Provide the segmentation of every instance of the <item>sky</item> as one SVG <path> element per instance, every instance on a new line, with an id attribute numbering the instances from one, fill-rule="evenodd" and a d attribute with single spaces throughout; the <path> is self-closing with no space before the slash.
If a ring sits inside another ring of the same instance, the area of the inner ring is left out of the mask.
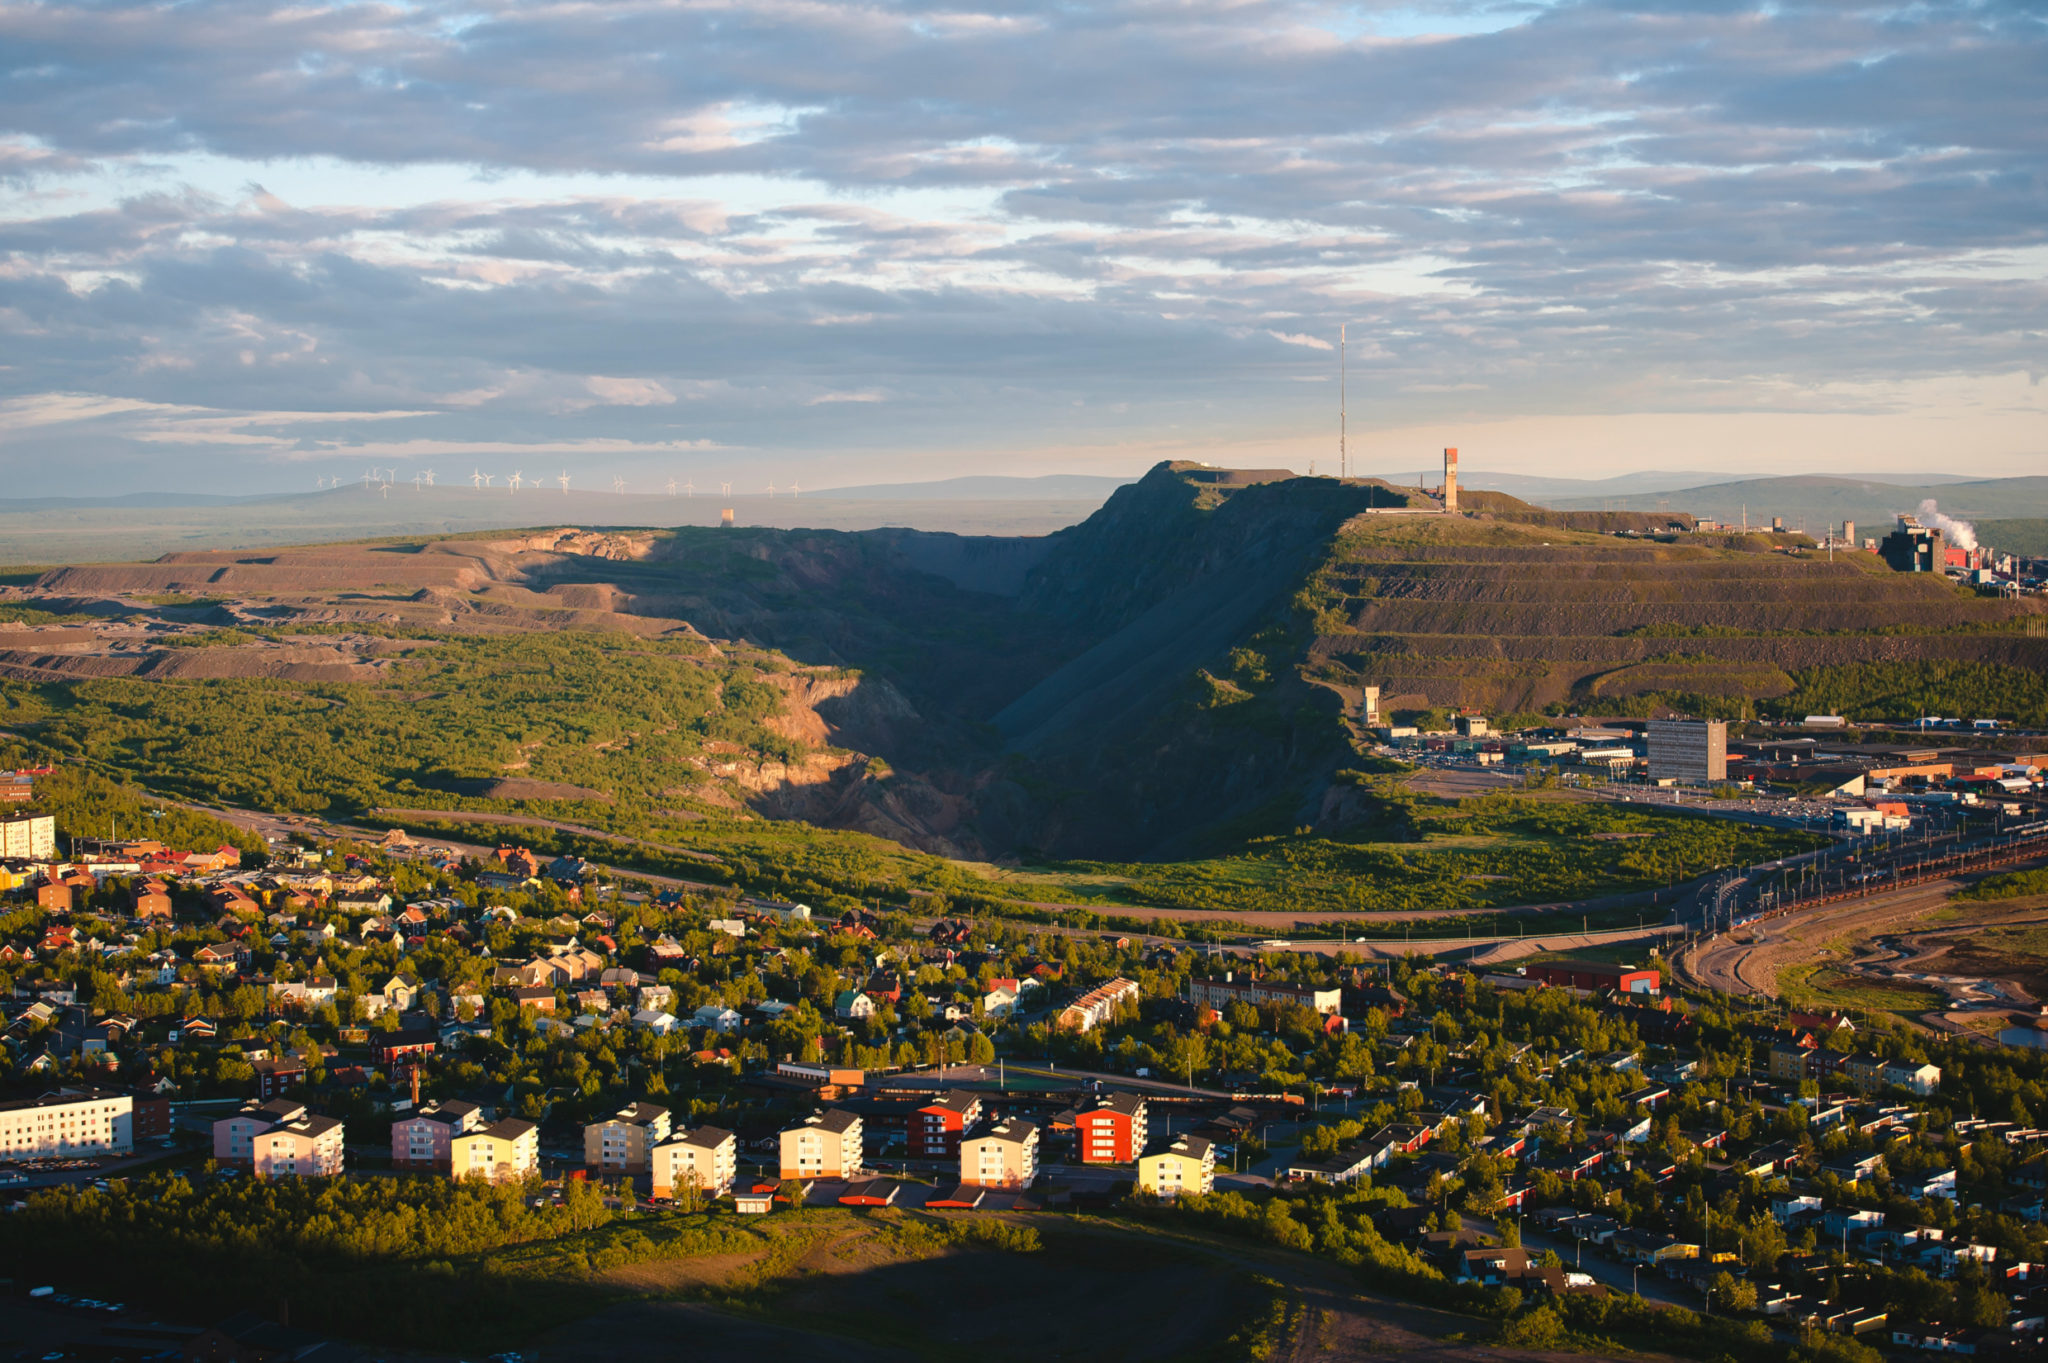
<path id="1" fill-rule="evenodd" d="M 653 488 L 667 478 L 828 486 L 973 474 L 1134 473 L 1163 458 L 1336 470 L 1341 327 L 1351 471 L 1412 473 L 1455 444 L 1467 468 L 1597 478 L 1657 467 L 1755 472 L 2048 474 L 2048 0 L 1966 3 L 1288 3 L 1283 0 L 1115 0 L 1094 4 L 674 0 L 0 3 L 0 495 L 307 490 L 375 468 Z"/>

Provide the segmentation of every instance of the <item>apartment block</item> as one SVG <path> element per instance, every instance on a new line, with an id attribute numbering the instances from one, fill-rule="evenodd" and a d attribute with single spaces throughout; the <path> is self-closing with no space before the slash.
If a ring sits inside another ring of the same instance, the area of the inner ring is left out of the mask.
<path id="1" fill-rule="evenodd" d="M 477 1105 L 457 1100 L 427 1102 L 410 1116 L 394 1121 L 391 1131 L 392 1164 L 396 1168 L 449 1172 L 452 1166 L 452 1142 L 456 1137 L 482 1126 L 482 1110 Z"/>
<path id="2" fill-rule="evenodd" d="M 286 1096 L 263 1102 L 249 1101 L 237 1112 L 212 1124 L 213 1152 L 216 1162 L 250 1169 L 257 1177 L 331 1177 L 343 1173 L 345 1129 L 341 1120 L 310 1112 L 304 1104 Z"/>
<path id="3" fill-rule="evenodd" d="M 1162 1199 L 1169 1199 L 1186 1194 L 1201 1194 L 1211 1192 L 1214 1186 L 1215 1152 L 1212 1143 L 1202 1137 L 1182 1135 L 1163 1150 L 1143 1156 L 1138 1162 L 1137 1189 Z"/>
<path id="4" fill-rule="evenodd" d="M 1222 979 L 1190 979 L 1188 999 L 1199 1008 L 1208 1008 L 1220 1012 L 1231 1004 L 1242 1002 L 1254 1007 L 1299 1005 L 1319 1014 L 1334 1015 L 1340 1011 L 1342 998 L 1341 988 L 1317 989 L 1285 982 L 1256 979 L 1236 980 L 1233 973 L 1226 973 Z"/>
<path id="5" fill-rule="evenodd" d="M 1125 1164 L 1137 1159 L 1145 1148 L 1147 1138 L 1148 1106 L 1144 1099 L 1134 1094 L 1118 1092 L 1095 1097 L 1076 1115 L 1077 1147 L 1081 1162 L 1087 1164 Z"/>
<path id="6" fill-rule="evenodd" d="M 38 1098 L 0 1102 L 0 1158 L 19 1159 L 133 1153 L 133 1097 L 88 1088 L 59 1089 Z"/>
<path id="7" fill-rule="evenodd" d="M 856 1176 L 863 1166 L 863 1122 L 857 1114 L 838 1109 L 814 1113 L 780 1133 L 780 1177 L 787 1179 L 847 1178 Z"/>
<path id="8" fill-rule="evenodd" d="M 451 1175 L 457 1179 L 480 1178 L 491 1182 L 504 1183 L 521 1181 L 538 1170 L 538 1128 L 535 1123 L 518 1118 L 507 1118 L 455 1137 L 451 1144 Z"/>
<path id="9" fill-rule="evenodd" d="M 734 1133 L 710 1126 L 679 1132 L 649 1152 L 653 1197 L 673 1198 L 678 1191 L 693 1187 L 706 1197 L 720 1197 L 732 1192 L 737 1166 L 737 1140 Z"/>
<path id="10" fill-rule="evenodd" d="M 610 1118 L 589 1124 L 584 1129 L 584 1163 L 590 1168 L 609 1173 L 642 1173 L 649 1171 L 649 1151 L 669 1138 L 672 1118 L 667 1109 L 645 1102 L 636 1102 L 620 1110 Z"/>
<path id="11" fill-rule="evenodd" d="M 955 1089 L 918 1109 L 909 1119 L 907 1148 L 911 1156 L 923 1158 L 950 1159 L 958 1155 L 960 1142 L 965 1132 L 981 1119 L 983 1105 L 979 1095 Z"/>
<path id="12" fill-rule="evenodd" d="M 1036 1176 L 1039 1133 L 1034 1123 L 1018 1118 L 1006 1118 L 964 1139 L 961 1144 L 961 1180 L 963 1184 L 984 1187 L 1027 1188 Z"/>

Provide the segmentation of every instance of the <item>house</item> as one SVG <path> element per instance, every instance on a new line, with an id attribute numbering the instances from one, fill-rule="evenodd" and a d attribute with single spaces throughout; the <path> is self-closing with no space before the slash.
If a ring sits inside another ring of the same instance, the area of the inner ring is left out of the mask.
<path id="1" fill-rule="evenodd" d="M 391 1129 L 391 1157 L 394 1168 L 450 1171 L 452 1167 L 452 1142 L 456 1136 L 475 1130 L 482 1125 L 482 1109 L 474 1104 L 457 1100 L 428 1102 L 410 1116 L 395 1120 Z"/>
<path id="2" fill-rule="evenodd" d="M 1492 1287 L 1503 1286 L 1529 1276 L 1533 1267 L 1529 1252 L 1519 1247 L 1496 1247 L 1465 1250 L 1460 1253 L 1456 1277 L 1458 1281 L 1475 1282 Z"/>
<path id="3" fill-rule="evenodd" d="M 522 1009 L 530 1007 L 541 1013 L 553 1014 L 556 1007 L 556 996 L 552 987 L 537 985 L 512 987 L 508 992 L 513 1003 Z"/>
<path id="4" fill-rule="evenodd" d="M 1932 1096 L 1940 1085 L 1942 1072 L 1939 1067 L 1928 1063 L 1905 1060 L 1892 1060 L 1884 1063 L 1882 1070 L 1882 1082 L 1888 1085 L 1908 1090 L 1918 1096 Z"/>
<path id="5" fill-rule="evenodd" d="M 962 1140 L 960 1147 L 962 1184 L 984 1187 L 1028 1188 L 1036 1176 L 1039 1133 L 1035 1124 L 1020 1118 L 1006 1118 Z"/>
<path id="6" fill-rule="evenodd" d="M 1187 998 L 1199 1009 L 1208 1008 L 1222 1013 L 1230 1004 L 1241 1002 L 1255 1007 L 1303 1006 L 1318 1014 L 1335 1015 L 1341 1011 L 1342 989 L 1317 989 L 1285 982 L 1251 978 L 1241 981 L 1235 980 L 1233 972 L 1227 972 L 1221 980 L 1189 979 Z"/>
<path id="7" fill-rule="evenodd" d="M 392 975 L 379 990 L 378 994 L 385 1008 L 402 1013 L 412 1011 L 417 1004 L 421 992 L 417 981 L 407 975 Z"/>
<path id="8" fill-rule="evenodd" d="M 496 1122 L 455 1136 L 451 1142 L 451 1174 L 455 1179 L 477 1178 L 496 1183 L 519 1182 L 538 1170 L 538 1128 L 535 1123 L 518 1118 L 503 1118 Z"/>
<path id="9" fill-rule="evenodd" d="M 861 1020 L 873 1017 L 878 1009 L 872 998 L 861 990 L 846 990 L 836 995 L 833 1006 L 835 1018 L 842 1022 Z"/>
<path id="10" fill-rule="evenodd" d="M 252 1060 L 251 1064 L 254 1071 L 258 1101 L 266 1101 L 278 1097 L 303 1084 L 306 1080 L 307 1070 L 303 1062 L 294 1056 L 270 1057 L 266 1056 Z"/>
<path id="11" fill-rule="evenodd" d="M 219 1163 L 248 1168 L 258 1177 L 329 1177 L 344 1172 L 344 1126 L 340 1120 L 313 1113 L 295 1099 L 281 1097 L 262 1102 L 250 1100 L 239 1111 L 212 1123 L 213 1157 Z"/>
<path id="12" fill-rule="evenodd" d="M 653 1195 L 657 1198 L 673 1198 L 678 1191 L 694 1188 L 708 1197 L 721 1197 L 732 1191 L 737 1169 L 737 1136 L 729 1131 L 708 1126 L 682 1131 L 649 1151 Z"/>
<path id="13" fill-rule="evenodd" d="M 1821 1171 L 1832 1175 L 1846 1183 L 1854 1183 L 1874 1178 L 1884 1167 L 1883 1155 L 1872 1152 L 1860 1154 L 1846 1154 L 1824 1161 L 1821 1166 Z"/>
<path id="14" fill-rule="evenodd" d="M 1184 1193 L 1201 1194 L 1213 1191 L 1216 1156 L 1213 1144 L 1200 1136 L 1182 1135 L 1165 1148 L 1139 1158 L 1136 1186 L 1139 1191 L 1164 1199 L 1171 1199 Z"/>
<path id="15" fill-rule="evenodd" d="M 680 1021 L 672 1014 L 667 1011 L 649 1008 L 641 1008 L 632 1015 L 632 1025 L 660 1036 L 667 1036 L 677 1031 L 681 1025 Z"/>
<path id="16" fill-rule="evenodd" d="M 720 1034 L 732 1033 L 741 1029 L 743 1022 L 741 1015 L 733 1009 L 719 1004 L 707 1004 L 697 1009 L 692 1016 L 690 1024 L 693 1028 L 708 1028 Z"/>
<path id="17" fill-rule="evenodd" d="M 979 1095 L 962 1090 L 953 1090 L 916 1109 L 909 1118 L 907 1148 L 910 1155 L 917 1158 L 951 1159 L 958 1156 L 962 1137 L 982 1117 L 983 1105 Z"/>
<path id="18" fill-rule="evenodd" d="M 590 1168 L 609 1173 L 642 1173 L 649 1171 L 649 1151 L 669 1137 L 671 1126 L 670 1111 L 651 1103 L 635 1101 L 612 1116 L 584 1126 L 584 1164 Z"/>
<path id="19" fill-rule="evenodd" d="M 780 1167 L 782 1179 L 852 1178 L 861 1171 L 863 1159 L 863 1125 L 861 1116 L 841 1108 L 814 1113 L 779 1133 Z"/>
<path id="20" fill-rule="evenodd" d="M 370 1041 L 371 1056 L 374 1062 L 386 1067 L 416 1063 L 437 1052 L 440 1039 L 440 1027 L 424 1016 L 416 1014 L 403 1019 L 398 1030 L 373 1032 Z"/>
<path id="21" fill-rule="evenodd" d="M 1079 996 L 1059 1011 L 1055 1019 L 1055 1027 L 1061 1031 L 1077 1033 L 1086 1032 L 1111 1020 L 1120 1007 L 1135 1004 L 1142 990 L 1135 981 L 1118 977 Z"/>
<path id="22" fill-rule="evenodd" d="M 1095 1097 L 1076 1114 L 1077 1148 L 1081 1162 L 1087 1164 L 1122 1164 L 1134 1162 L 1145 1149 L 1148 1125 L 1146 1100 L 1134 1094 L 1116 1092 Z"/>

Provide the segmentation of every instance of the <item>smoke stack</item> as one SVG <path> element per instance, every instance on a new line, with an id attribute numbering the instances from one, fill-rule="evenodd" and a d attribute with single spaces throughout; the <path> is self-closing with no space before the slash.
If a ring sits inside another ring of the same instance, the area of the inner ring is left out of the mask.
<path id="1" fill-rule="evenodd" d="M 418 1109 L 420 1098 L 420 1067 L 415 1063 L 411 1068 L 411 1100 L 414 1111 Z"/>
<path id="2" fill-rule="evenodd" d="M 1444 449 L 1444 471 L 1443 492 L 1444 510 L 1448 513 L 1455 513 L 1458 509 L 1458 450 L 1454 447 Z"/>
<path id="3" fill-rule="evenodd" d="M 732 527 L 735 523 L 735 514 L 733 508 L 727 508 L 722 510 L 720 523 L 722 527 Z"/>

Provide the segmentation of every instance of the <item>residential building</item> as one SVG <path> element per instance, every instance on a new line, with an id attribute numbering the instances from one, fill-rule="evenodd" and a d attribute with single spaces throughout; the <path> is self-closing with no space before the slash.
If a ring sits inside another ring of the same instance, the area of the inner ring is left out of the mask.
<path id="1" fill-rule="evenodd" d="M 911 1156 L 921 1158 L 950 1159 L 957 1157 L 964 1132 L 981 1119 L 982 1103 L 980 1096 L 963 1090 L 953 1090 L 917 1109 L 909 1119 L 907 1148 Z"/>
<path id="2" fill-rule="evenodd" d="M 721 1197 L 731 1192 L 736 1177 L 737 1137 L 731 1132 L 709 1126 L 677 1132 L 674 1137 L 652 1148 L 649 1155 L 653 1196 L 672 1199 L 678 1190 L 694 1187 L 706 1197 Z"/>
<path id="3" fill-rule="evenodd" d="M 310 1112 L 302 1102 L 285 1096 L 263 1101 L 251 1100 L 235 1113 L 212 1123 L 213 1156 L 217 1163 L 250 1169 L 259 1177 L 291 1176 L 320 1177 L 339 1175 L 344 1167 L 344 1125 L 339 1120 Z"/>
<path id="4" fill-rule="evenodd" d="M 1182 1134 L 1164 1149 L 1139 1158 L 1136 1187 L 1141 1191 L 1163 1199 L 1169 1199 L 1185 1194 L 1201 1194 L 1211 1192 L 1214 1186 L 1215 1152 L 1213 1144 L 1202 1137 Z"/>
<path id="5" fill-rule="evenodd" d="M 450 1171 L 452 1167 L 452 1143 L 455 1137 L 476 1129 L 482 1124 L 482 1109 L 474 1104 L 457 1100 L 430 1101 L 412 1115 L 395 1120 L 391 1129 L 392 1164 L 396 1168 Z"/>
<path id="6" fill-rule="evenodd" d="M 620 1110 L 611 1117 L 584 1127 L 584 1163 L 589 1167 L 606 1173 L 636 1173 L 649 1172 L 649 1151 L 669 1138 L 672 1118 L 667 1109 L 645 1102 L 636 1102 Z"/>
<path id="7" fill-rule="evenodd" d="M 1137 1159 L 1146 1147 L 1148 1105 L 1142 1097 L 1129 1093 L 1116 1092 L 1095 1097 L 1076 1115 L 1077 1151 L 1082 1164 L 1126 1164 Z"/>
<path id="8" fill-rule="evenodd" d="M 1242 1002 L 1255 1007 L 1300 1005 L 1320 1014 L 1335 1015 L 1340 1011 L 1342 996 L 1341 988 L 1318 989 L 1286 982 L 1255 979 L 1236 980 L 1233 972 L 1228 972 L 1221 980 L 1190 979 L 1188 999 L 1199 1008 L 1208 1008 L 1220 1012 L 1233 1003 Z"/>
<path id="9" fill-rule="evenodd" d="M 535 1123 L 517 1118 L 503 1118 L 496 1122 L 455 1136 L 451 1142 L 451 1174 L 456 1179 L 479 1178 L 498 1184 L 521 1181 L 538 1170 L 538 1128 Z"/>
<path id="10" fill-rule="evenodd" d="M 258 1100 L 267 1100 L 279 1097 L 306 1082 L 307 1072 L 305 1064 L 296 1056 L 259 1057 L 251 1062 L 255 1077 Z"/>
<path id="11" fill-rule="evenodd" d="M 1127 1004 L 1135 1004 L 1141 992 L 1140 986 L 1132 980 L 1118 977 L 1081 995 L 1059 1011 L 1055 1020 L 1057 1028 L 1062 1031 L 1079 1033 L 1088 1031 L 1112 1019 L 1118 1008 Z"/>
<path id="12" fill-rule="evenodd" d="M 781 1178 L 786 1179 L 847 1178 L 856 1176 L 863 1166 L 863 1124 L 860 1116 L 840 1108 L 814 1113 L 782 1131 L 779 1137 Z"/>
<path id="13" fill-rule="evenodd" d="M 1034 1123 L 1018 1118 L 1006 1118 L 963 1140 L 960 1149 L 962 1183 L 982 1187 L 1028 1188 L 1036 1176 L 1039 1133 Z"/>
<path id="14" fill-rule="evenodd" d="M 36 1098 L 0 1102 L 0 1158 L 20 1159 L 133 1153 L 133 1097 L 87 1088 L 59 1089 Z"/>
<path id="15" fill-rule="evenodd" d="M 1768 1073 L 1773 1080 L 1784 1082 L 1795 1082 L 1808 1078 L 1811 1050 L 1788 1042 L 1780 1042 L 1772 1045 L 1769 1052 Z"/>
<path id="16" fill-rule="evenodd" d="M 1907 1060 L 1886 1061 L 1882 1068 L 1882 1079 L 1885 1084 L 1905 1089 L 1921 1097 L 1931 1096 L 1938 1090 L 1942 1077 L 1942 1069 L 1932 1064 Z"/>
<path id="17" fill-rule="evenodd" d="M 56 857 L 55 820 L 51 815 L 30 815 L 0 819 L 0 858 L 47 862 Z"/>
<path id="18" fill-rule="evenodd" d="M 873 1017 L 877 1010 L 874 999 L 860 990 L 846 990 L 836 995 L 834 1003 L 834 1017 L 841 1022 L 862 1020 Z"/>

